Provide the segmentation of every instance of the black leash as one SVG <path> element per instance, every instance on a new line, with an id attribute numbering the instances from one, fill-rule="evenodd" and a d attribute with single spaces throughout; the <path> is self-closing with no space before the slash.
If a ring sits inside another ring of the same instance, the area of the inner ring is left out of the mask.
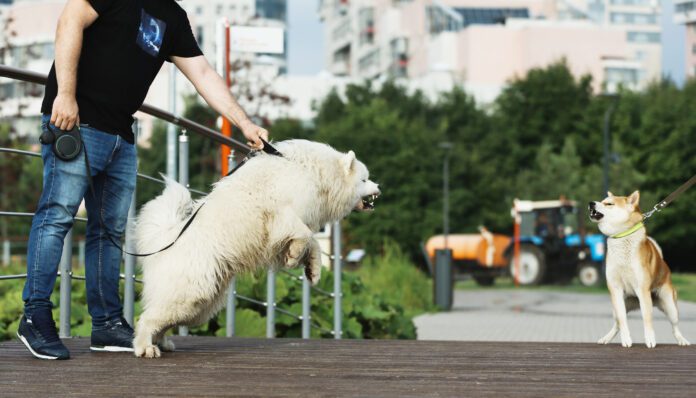
<path id="1" fill-rule="evenodd" d="M 685 191 L 696 183 L 696 174 L 670 194 L 664 199 L 656 204 L 651 210 L 643 214 L 643 219 L 645 220 L 652 216 L 656 212 L 660 211 L 667 206 L 672 202 Z"/>
<path id="2" fill-rule="evenodd" d="M 123 249 L 121 245 L 117 243 L 105 227 L 105 223 L 103 219 L 103 215 L 101 211 L 99 211 L 99 216 L 100 226 L 112 244 L 118 248 L 122 252 L 129 255 L 137 257 L 145 257 L 160 253 L 168 249 L 173 246 L 189 227 L 199 212 L 203 207 L 205 203 L 204 201 L 192 214 L 175 239 L 168 245 L 154 252 L 142 254 L 138 253 L 131 253 Z M 259 137 L 263 144 L 262 150 L 257 150 L 250 152 L 248 156 L 238 165 L 226 175 L 226 177 L 235 172 L 251 158 L 255 156 L 262 151 L 268 154 L 281 157 L 284 156 L 270 144 L 263 139 Z M 85 163 L 89 187 L 93 197 L 97 201 L 97 196 L 94 187 L 89 162 L 86 145 L 82 142 L 85 155 Z M 82 140 L 80 134 L 80 140 Z"/>

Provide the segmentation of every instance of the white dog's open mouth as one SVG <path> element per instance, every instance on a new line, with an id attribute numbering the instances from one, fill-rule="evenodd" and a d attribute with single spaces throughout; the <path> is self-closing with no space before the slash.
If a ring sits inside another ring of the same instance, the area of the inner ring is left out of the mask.
<path id="1" fill-rule="evenodd" d="M 378 198 L 379 194 L 371 194 L 361 199 L 356 206 L 355 209 L 359 211 L 370 211 L 374 210 L 375 206 L 374 202 Z"/>

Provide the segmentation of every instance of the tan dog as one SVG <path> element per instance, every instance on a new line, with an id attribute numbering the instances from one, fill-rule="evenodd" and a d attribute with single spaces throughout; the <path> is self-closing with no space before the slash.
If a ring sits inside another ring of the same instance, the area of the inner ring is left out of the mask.
<path id="1" fill-rule="evenodd" d="M 630 347 L 632 342 L 627 324 L 627 312 L 640 308 L 644 324 L 645 342 L 648 349 L 657 346 L 652 321 L 652 312 L 653 304 L 665 313 L 672 325 L 673 333 L 679 346 L 686 346 L 690 343 L 683 337 L 678 327 L 677 293 L 672 285 L 669 268 L 663 259 L 661 249 L 653 239 L 647 236 L 642 214 L 639 209 L 639 192 L 636 191 L 627 197 L 614 196 L 610 191 L 602 202 L 590 202 L 589 207 L 591 220 L 597 223 L 601 232 L 609 237 L 607 250 L 606 277 L 613 307 L 614 325 L 607 335 L 599 340 L 597 344 L 608 344 L 620 331 L 622 347 Z"/>

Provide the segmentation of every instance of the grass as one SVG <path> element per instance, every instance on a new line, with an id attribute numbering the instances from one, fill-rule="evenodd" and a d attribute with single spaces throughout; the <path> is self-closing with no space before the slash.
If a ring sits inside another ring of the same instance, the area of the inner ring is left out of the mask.
<path id="1" fill-rule="evenodd" d="M 606 286 L 587 287 L 582 285 L 575 279 L 570 283 L 565 285 L 555 284 L 536 286 L 521 287 L 518 289 L 544 291 L 555 291 L 596 294 L 608 294 Z M 696 302 L 696 274 L 675 274 L 672 274 L 672 281 L 674 286 L 677 290 L 679 300 Z M 484 287 L 477 285 L 473 279 L 464 280 L 456 282 L 455 289 L 462 290 L 509 289 L 514 289 L 516 288 L 512 279 L 508 277 L 496 278 L 495 284 L 491 287 Z"/>

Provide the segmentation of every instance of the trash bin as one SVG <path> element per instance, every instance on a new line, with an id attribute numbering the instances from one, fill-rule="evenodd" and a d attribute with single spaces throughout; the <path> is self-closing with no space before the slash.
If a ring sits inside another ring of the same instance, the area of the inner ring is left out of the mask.
<path id="1" fill-rule="evenodd" d="M 452 258 L 452 249 L 440 249 L 435 251 L 435 257 L 436 261 L 435 266 L 434 289 L 434 301 L 436 306 L 440 309 L 446 311 L 451 310 L 453 301 L 453 281 Z"/>

